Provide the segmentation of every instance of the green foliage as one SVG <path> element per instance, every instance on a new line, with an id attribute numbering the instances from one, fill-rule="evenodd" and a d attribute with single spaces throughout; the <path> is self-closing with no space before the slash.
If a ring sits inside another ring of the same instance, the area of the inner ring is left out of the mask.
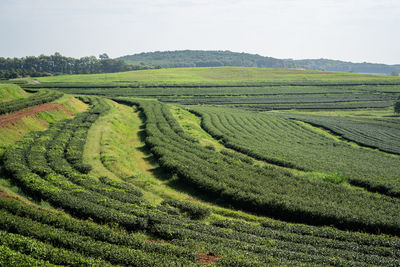
<path id="1" fill-rule="evenodd" d="M 210 215 L 211 212 L 208 208 L 195 204 L 188 202 L 181 201 L 175 200 L 166 200 L 161 203 L 163 205 L 168 205 L 177 208 L 183 212 L 187 213 L 192 219 L 203 219 Z"/>
<path id="2" fill-rule="evenodd" d="M 81 74 L 118 72 L 150 68 L 150 67 L 141 65 L 133 66 L 126 63 L 122 60 L 108 58 L 103 55 L 98 60 L 95 56 L 83 57 L 79 59 L 65 57 L 58 53 L 53 54 L 55 55 L 48 56 L 42 55 L 38 57 L 31 56 L 22 58 L 4 58 L 0 57 L 0 79 L 12 79 L 25 76 L 35 77 L 50 76 L 53 74 Z"/>
<path id="3" fill-rule="evenodd" d="M 54 265 L 49 263 L 48 261 L 38 260 L 21 253 L 12 250 L 6 246 L 2 245 L 0 245 L 0 265 L 3 266 L 56 266 Z"/>
<path id="4" fill-rule="evenodd" d="M 112 266 L 109 263 L 91 258 L 86 257 L 79 253 L 70 251 L 69 250 L 56 248 L 51 245 L 41 242 L 33 238 L 26 237 L 19 235 L 0 231 L 0 243 L 7 246 L 15 251 L 22 253 L 27 254 L 37 259 L 45 259 L 53 264 L 62 265 L 66 265 L 95 266 Z"/>

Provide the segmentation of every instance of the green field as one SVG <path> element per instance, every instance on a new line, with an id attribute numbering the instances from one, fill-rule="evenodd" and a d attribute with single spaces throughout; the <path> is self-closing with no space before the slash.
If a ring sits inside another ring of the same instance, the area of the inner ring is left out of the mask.
<path id="1" fill-rule="evenodd" d="M 210 134 L 219 139 L 227 146 L 256 158 L 287 167 L 310 171 L 315 170 L 337 175 L 339 179 L 344 179 L 353 184 L 362 186 L 370 190 L 399 197 L 400 193 L 399 172 L 400 157 L 389 155 L 385 153 L 355 147 L 319 132 L 310 126 L 286 119 L 275 115 L 254 113 L 249 111 L 238 111 L 230 109 L 214 108 L 192 108 L 193 111 L 202 116 L 202 125 Z M 392 127 L 388 126 L 387 130 L 397 130 L 398 120 L 392 122 Z M 373 126 L 383 128 L 384 121 L 375 122 L 380 124 Z M 358 134 L 364 136 L 369 134 L 364 130 Z M 375 140 L 378 136 L 385 138 L 376 132 Z M 386 135 L 385 140 L 391 141 Z M 349 124 L 353 127 L 358 127 L 354 124 Z M 371 134 L 375 134 L 373 128 Z M 346 122 L 342 117 L 341 121 Z M 375 139 L 372 135 L 370 139 Z M 252 137 L 250 141 L 248 136 Z"/>
<path id="2" fill-rule="evenodd" d="M 29 78 L 12 80 L 20 86 L 9 84 L 1 86 L 0 101 L 6 111 L 0 118 L 46 103 L 59 103 L 74 116 L 62 116 L 54 111 L 20 119 L 10 127 L 0 126 L 2 156 L 0 162 L 0 265 L 75 266 L 400 266 L 400 204 L 398 118 L 393 111 L 393 105 L 400 94 L 400 78 L 384 76 L 297 70 L 221 67 L 148 70 L 121 73 L 84 75 L 63 75 L 36 79 Z"/>
<path id="3" fill-rule="evenodd" d="M 220 67 L 216 68 L 187 68 L 148 70 L 107 74 L 58 76 L 33 79 L 15 80 L 27 89 L 36 89 L 43 88 L 59 90 L 65 93 L 94 95 L 110 97 L 129 97 L 150 98 L 169 103 L 189 105 L 207 104 L 212 105 L 229 105 L 233 107 L 260 111 L 275 110 L 301 109 L 305 110 L 375 108 L 386 108 L 392 106 L 394 102 L 400 95 L 400 78 L 392 76 L 371 75 L 317 71 L 310 71 L 290 69 L 245 68 L 235 67 Z"/>
<path id="4" fill-rule="evenodd" d="M 325 116 L 298 114 L 293 114 L 291 115 L 286 115 L 290 118 L 303 121 L 316 126 L 324 128 L 343 138 L 367 147 L 376 148 L 386 152 L 397 154 L 400 154 L 400 139 L 398 138 L 400 135 L 400 120 L 396 117 L 380 117 L 356 116 Z"/>
<path id="5" fill-rule="evenodd" d="M 180 83 L 215 84 L 219 83 L 226 84 L 239 83 L 237 84 L 252 83 L 283 83 L 287 82 L 312 83 L 318 82 L 325 83 L 344 83 L 348 82 L 353 83 L 377 82 L 400 84 L 400 78 L 391 76 L 332 72 L 286 69 L 251 68 L 239 67 L 217 67 L 215 68 L 209 67 L 207 68 L 186 68 L 146 70 L 116 73 L 84 75 L 64 75 L 49 77 L 42 77 L 34 79 L 42 83 L 89 83 L 93 85 L 100 84 L 125 84 L 138 82 L 149 83 L 157 82 L 169 84 Z"/>

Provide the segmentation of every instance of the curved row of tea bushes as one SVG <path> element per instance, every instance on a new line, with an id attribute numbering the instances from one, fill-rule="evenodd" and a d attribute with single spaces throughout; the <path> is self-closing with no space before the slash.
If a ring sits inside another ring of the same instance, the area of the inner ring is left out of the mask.
<path id="1" fill-rule="evenodd" d="M 0 231 L 0 242 L 3 246 L 5 245 L 17 252 L 31 255 L 29 256 L 38 259 L 45 259 L 50 262 L 54 264 L 61 265 L 70 265 L 91 266 L 112 266 L 108 263 L 97 259 L 91 258 L 86 257 L 79 253 L 70 251 L 65 249 L 56 248 L 49 244 L 44 243 L 35 239 L 24 236 L 3 231 Z"/>
<path id="2" fill-rule="evenodd" d="M 177 173 L 182 182 L 188 183 L 204 193 L 221 199 L 238 208 L 286 220 L 315 224 L 335 225 L 343 228 L 395 234 L 400 234 L 400 216 L 398 212 L 399 200 L 349 188 L 343 185 L 327 182 L 323 180 L 311 180 L 295 176 L 291 172 L 275 168 L 261 168 L 241 161 L 234 164 L 228 164 L 224 158 L 230 157 L 208 149 L 181 137 L 181 133 L 176 133 L 169 123 L 173 117 L 170 113 L 166 113 L 164 104 L 153 101 L 133 101 L 132 104 L 138 105 L 146 117 L 146 142 L 157 157 L 161 165 L 171 172 Z M 369 203 L 366 207 L 363 203 Z"/>
<path id="3" fill-rule="evenodd" d="M 55 266 L 57 265 L 51 264 L 47 261 L 46 261 L 35 259 L 26 255 L 22 253 L 20 253 L 11 249 L 6 246 L 0 245 L 0 262 L 2 266 L 50 266 Z"/>
<path id="4" fill-rule="evenodd" d="M 396 253 L 390 253 L 399 247 L 398 238 L 351 233 L 331 228 L 324 237 L 325 231 L 317 227 L 292 225 L 282 222 L 255 224 L 248 227 L 237 222 L 230 226 L 224 221 L 211 219 L 210 211 L 201 205 L 178 200 L 166 200 L 162 206 L 149 205 L 133 185 L 99 176 L 99 181 L 79 171 L 68 161 L 66 156 L 70 141 L 75 135 L 74 130 L 81 132 L 81 125 L 90 125 L 78 115 L 75 118 L 54 124 L 46 131 L 38 133 L 31 133 L 6 151 L 3 162 L 10 177 L 24 189 L 27 195 L 37 199 L 48 201 L 52 206 L 60 208 L 77 218 L 67 216 L 62 212 L 45 210 L 28 205 L 17 200 L 4 198 L 0 194 L 0 233 L 4 232 L 6 236 L 0 243 L 7 249 L 30 259 L 38 261 L 45 260 L 52 264 L 58 264 L 62 262 L 88 262 L 109 264 L 143 266 L 189 266 L 199 264 L 204 258 L 215 261 L 218 266 L 230 266 L 299 265 L 305 264 L 318 265 L 352 265 L 363 266 L 369 264 L 385 266 L 397 266 Z M 178 148 L 183 147 L 177 143 L 199 145 L 190 138 L 181 138 L 185 135 L 171 117 L 167 120 L 160 121 L 154 124 L 152 139 L 156 140 L 157 130 L 162 129 L 165 138 L 170 131 L 175 133 L 173 144 Z M 245 166 L 245 161 L 226 152 L 218 155 L 226 165 L 234 167 L 236 171 Z M 218 152 L 202 148 L 195 151 L 202 160 L 212 161 L 217 159 L 209 154 Z M 154 105 L 152 111 L 156 117 L 170 116 L 168 108 Z M 260 169 L 253 166 L 257 170 L 250 173 L 273 173 L 272 170 Z M 41 251 L 25 249 L 33 244 L 37 244 Z M 14 237 L 18 246 L 13 248 L 10 243 Z M 382 247 L 382 251 L 371 248 L 372 244 Z M 353 240 L 357 237 L 365 241 L 357 243 Z M 220 162 L 214 161 L 212 167 L 217 168 Z M 60 251 L 59 259 L 54 255 L 55 251 Z M 83 150 L 83 143 L 74 147 Z M 309 232 L 316 232 L 316 237 L 311 236 Z M 129 195 L 136 200 L 125 199 Z M 210 221 L 203 221 L 204 216 Z M 82 156 L 77 156 L 78 162 Z"/>
<path id="5" fill-rule="evenodd" d="M 93 240 L 92 238 L 83 236 L 77 233 L 69 232 L 64 230 L 38 223 L 29 219 L 13 215 L 7 212 L 0 211 L 0 227 L 5 231 L 31 237 L 40 240 L 44 242 L 48 242 L 56 246 L 71 250 L 91 257 L 98 258 L 108 261 L 113 264 L 118 264 L 136 266 L 175 266 L 178 262 L 187 266 L 195 265 L 188 260 L 180 259 L 171 255 L 165 256 L 161 254 L 156 254 L 152 252 L 146 252 L 141 250 L 129 248 L 99 241 Z"/>
<path id="6" fill-rule="evenodd" d="M 361 118 L 347 117 L 306 115 L 300 114 L 285 114 L 285 117 L 303 121 L 318 127 L 322 127 L 346 139 L 366 147 L 377 148 L 383 151 L 400 155 L 400 132 L 399 119 L 395 118 Z"/>
<path id="7" fill-rule="evenodd" d="M 26 98 L 20 98 L 15 100 L 4 102 L 0 102 L 0 115 L 8 113 L 16 112 L 17 111 L 25 108 L 34 106 L 39 105 L 53 101 L 59 98 L 64 94 L 62 93 L 57 91 L 47 90 L 41 90 Z"/>
<path id="8" fill-rule="evenodd" d="M 211 226 L 199 222 L 181 221 L 168 222 L 165 218 L 159 218 L 159 222 L 147 230 L 152 233 L 169 241 L 176 246 L 160 243 L 142 241 L 126 233 L 113 230 L 108 227 L 74 219 L 48 212 L 44 213 L 32 207 L 22 205 L 14 200 L 0 200 L 0 206 L 8 212 L 1 212 L 0 224 L 1 228 L 18 234 L 27 235 L 45 242 L 53 239 L 52 243 L 65 248 L 77 235 L 82 236 L 87 236 L 95 240 L 136 249 L 146 252 L 185 258 L 191 261 L 196 258 L 193 252 L 182 248 L 193 244 L 201 244 L 221 255 L 227 254 L 232 255 L 220 261 L 221 265 L 227 261 L 241 262 L 237 256 L 244 252 L 253 262 L 269 262 L 272 258 L 274 263 L 287 264 L 297 264 L 307 262 L 316 264 L 355 265 L 362 266 L 366 263 L 385 266 L 395 266 L 399 263 L 396 259 L 398 249 L 400 245 L 398 239 L 352 233 L 348 233 L 330 228 L 321 228 L 281 224 L 287 227 L 285 231 L 273 230 L 252 224 L 230 221 L 215 221 Z M 298 227 L 305 228 L 309 231 L 303 234 L 293 233 Z M 38 231 L 40 229 L 51 229 L 52 237 L 46 237 L 46 230 Z M 95 248 L 89 255 L 96 257 Z M 79 246 L 75 250 L 89 251 Z M 33 230 L 25 225 L 34 225 Z M 86 238 L 78 242 L 88 242 Z M 113 263 L 121 260 L 113 258 Z M 18 215 L 12 217 L 12 213 Z M 58 239 L 61 234 L 65 235 Z M 47 228 L 46 224 L 52 228 Z"/>
<path id="9" fill-rule="evenodd" d="M 64 209 L 77 217 L 90 218 L 97 222 L 114 223 L 128 230 L 138 229 L 142 230 L 149 226 L 153 221 L 163 217 L 158 210 L 139 199 L 142 193 L 133 186 L 123 182 L 113 181 L 105 177 L 100 178 L 99 182 L 79 171 L 75 164 L 70 165 L 66 158 L 68 154 L 75 150 L 83 151 L 84 142 L 75 142 L 71 146 L 71 141 L 76 134 L 81 138 L 87 138 L 85 133 L 96 119 L 93 115 L 97 116 L 106 112 L 107 108 L 99 110 L 95 99 L 86 99 L 91 101 L 92 109 L 85 113 L 80 114 L 70 120 L 65 120 L 51 126 L 47 131 L 31 133 L 6 151 L 3 161 L 6 170 L 23 189 L 31 196 L 37 199 L 44 199 L 53 205 Z M 160 266 L 193 265 L 196 260 L 194 254 L 189 253 L 182 249 L 159 244 L 146 243 L 136 239 L 120 236 L 118 241 L 118 233 L 109 233 L 105 245 L 98 244 L 98 250 L 93 252 L 87 251 L 90 247 L 93 251 L 93 244 L 83 244 L 80 248 L 85 255 L 89 253 L 92 257 L 100 257 L 115 264 L 142 266 Z M 10 219 L 2 223 L 1 229 L 18 234 L 26 235 L 70 249 L 70 245 L 83 242 L 74 241 L 81 233 L 75 233 L 78 229 L 71 229 L 56 240 L 50 239 L 55 237 L 55 229 L 46 232 L 42 221 L 51 222 L 57 227 L 67 221 L 69 227 L 75 227 L 67 220 L 51 221 L 49 214 L 38 215 L 40 211 L 32 212 L 28 215 L 22 207 L 16 209 L 15 204 L 12 209 L 8 208 L 9 212 L 17 214 L 24 210 L 24 216 L 13 217 L 4 213 L 1 217 Z M 90 233 L 98 238 L 105 238 L 106 227 Z M 135 253 L 124 251 L 121 245 L 135 246 Z M 74 153 L 75 160 L 71 163 L 82 162 L 82 153 Z M 122 243 L 106 254 L 112 243 Z M 38 220 L 39 225 L 34 229 L 35 222 L 31 219 Z M 90 228 L 86 225 L 84 229 L 87 233 Z M 7 206 L 4 201 L 2 209 Z M 83 226 L 78 227 L 83 231 Z"/>
<path id="10" fill-rule="evenodd" d="M 394 197 L 400 197 L 400 167 L 400 157 L 389 155 L 383 152 L 357 148 L 345 143 L 337 141 L 292 120 L 278 116 L 245 111 L 237 111 L 230 109 L 207 107 L 193 107 L 191 111 L 202 117 L 202 127 L 214 137 L 221 140 L 225 146 L 253 157 L 281 166 L 303 170 L 324 172 L 328 175 L 334 174 L 354 185 L 363 187 L 368 190 Z"/>

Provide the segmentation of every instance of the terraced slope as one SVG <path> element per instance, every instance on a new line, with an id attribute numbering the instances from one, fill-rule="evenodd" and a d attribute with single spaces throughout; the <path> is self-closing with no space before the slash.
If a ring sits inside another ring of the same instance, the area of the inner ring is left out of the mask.
<path id="1" fill-rule="evenodd" d="M 34 106 L 39 105 L 53 101 L 61 97 L 63 94 L 59 92 L 48 90 L 42 90 L 40 91 L 27 97 L 28 98 L 17 99 L 5 102 L 0 102 L 0 115 L 8 113 L 11 113 L 22 109 L 25 108 Z"/>
<path id="2" fill-rule="evenodd" d="M 28 94 L 17 85 L 13 84 L 1 84 L 0 82 L 0 102 L 6 102 L 17 99 L 23 98 L 28 96 Z"/>

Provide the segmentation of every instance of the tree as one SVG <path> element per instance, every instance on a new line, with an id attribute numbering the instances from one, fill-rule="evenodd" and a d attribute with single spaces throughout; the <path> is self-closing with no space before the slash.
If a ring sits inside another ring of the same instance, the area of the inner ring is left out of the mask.
<path id="1" fill-rule="evenodd" d="M 99 57 L 101 59 L 109 59 L 109 57 L 107 53 L 102 53 L 104 54 L 100 54 Z"/>

